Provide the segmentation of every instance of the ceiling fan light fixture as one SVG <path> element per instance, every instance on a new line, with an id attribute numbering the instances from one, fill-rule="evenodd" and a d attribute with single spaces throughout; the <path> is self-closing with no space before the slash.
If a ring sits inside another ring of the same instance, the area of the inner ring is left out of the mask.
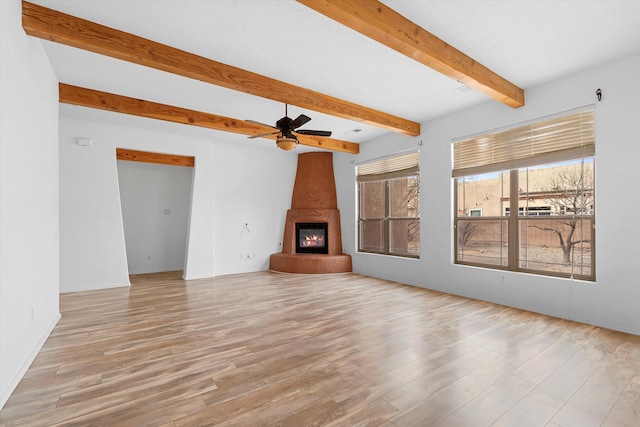
<path id="1" fill-rule="evenodd" d="M 287 151 L 294 149 L 298 143 L 298 142 L 296 138 L 288 137 L 280 137 L 280 136 L 276 138 L 276 145 L 281 149 Z"/>

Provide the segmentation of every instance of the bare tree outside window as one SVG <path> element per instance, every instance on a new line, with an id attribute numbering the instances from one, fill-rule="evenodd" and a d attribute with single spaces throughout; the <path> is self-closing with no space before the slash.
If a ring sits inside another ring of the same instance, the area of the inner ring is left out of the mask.
<path id="1" fill-rule="evenodd" d="M 587 215 L 593 215 L 594 198 L 593 177 L 592 167 L 586 168 L 582 163 L 570 168 L 561 168 L 550 178 L 549 183 L 545 186 L 544 191 L 548 196 L 543 200 L 552 207 L 553 214 L 563 218 L 552 222 L 547 222 L 543 225 L 530 225 L 528 226 L 552 233 L 556 236 L 563 254 L 563 261 L 568 264 L 573 263 L 573 251 L 576 246 L 586 243 L 591 243 L 590 233 L 586 235 L 580 233 L 583 217 Z"/>
<path id="2" fill-rule="evenodd" d="M 457 227 L 458 239 L 458 243 L 459 247 L 466 247 L 478 230 L 478 224 L 472 222 L 468 222 L 459 221 Z"/>
<path id="3" fill-rule="evenodd" d="M 592 247 L 594 216 L 594 190 L 593 159 L 579 159 L 574 161 L 561 162 L 522 169 L 519 172 L 519 213 L 518 220 L 520 233 L 519 262 L 522 268 L 568 274 L 572 276 L 577 275 L 581 277 L 592 276 L 593 258 Z"/>
<path id="4" fill-rule="evenodd" d="M 412 177 L 407 178 L 407 187 L 406 196 L 402 199 L 398 199 L 398 204 L 406 207 L 408 217 L 419 218 L 420 216 L 420 183 L 419 176 L 417 175 Z M 419 242 L 420 225 L 419 221 L 411 221 L 407 227 L 407 242 Z"/>

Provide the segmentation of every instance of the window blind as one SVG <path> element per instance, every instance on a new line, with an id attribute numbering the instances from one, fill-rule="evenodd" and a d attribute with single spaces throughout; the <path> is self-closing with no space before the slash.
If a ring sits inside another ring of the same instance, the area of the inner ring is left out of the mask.
<path id="1" fill-rule="evenodd" d="M 457 177 L 518 168 L 591 156 L 595 156 L 595 115 L 593 109 L 561 117 L 551 119 L 499 132 L 458 141 L 453 144 L 453 152 L 454 162 L 452 176 Z"/>
<path id="2" fill-rule="evenodd" d="M 357 181 L 362 182 L 380 180 L 412 175 L 419 173 L 419 152 L 412 152 L 414 153 L 405 154 L 392 157 L 388 157 L 363 164 L 356 167 Z"/>

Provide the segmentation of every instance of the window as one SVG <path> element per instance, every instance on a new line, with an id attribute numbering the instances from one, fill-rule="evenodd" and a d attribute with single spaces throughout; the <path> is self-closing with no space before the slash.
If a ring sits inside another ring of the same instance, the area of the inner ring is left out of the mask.
<path id="1" fill-rule="evenodd" d="M 420 253 L 420 191 L 419 168 L 419 152 L 390 157 L 357 166 L 358 200 L 358 251 L 410 257 L 418 258 Z"/>
<path id="2" fill-rule="evenodd" d="M 489 135 L 454 142 L 454 187 L 455 195 L 454 242 L 456 263 L 566 277 L 595 280 L 595 262 L 594 241 L 595 237 L 594 112 L 589 110 Z M 482 209 L 482 217 L 474 216 L 473 212 Z"/>
<path id="3" fill-rule="evenodd" d="M 526 215 L 529 216 L 551 216 L 551 206 L 526 206 L 524 207 L 519 207 L 518 210 L 520 216 Z M 510 207 L 505 207 L 505 215 L 509 217 L 510 211 Z"/>

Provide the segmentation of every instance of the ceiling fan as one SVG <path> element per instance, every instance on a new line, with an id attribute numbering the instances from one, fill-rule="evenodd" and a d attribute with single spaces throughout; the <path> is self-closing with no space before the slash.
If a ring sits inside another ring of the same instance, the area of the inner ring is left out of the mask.
<path id="1" fill-rule="evenodd" d="M 325 131 L 302 129 L 297 129 L 311 120 L 311 118 L 301 113 L 295 120 L 288 117 L 288 105 L 285 103 L 285 116 L 277 121 L 275 126 L 268 125 L 263 123 L 251 120 L 246 121 L 264 126 L 271 127 L 277 131 L 258 135 L 249 136 L 250 139 L 255 138 L 278 134 L 276 141 L 276 145 L 283 150 L 292 150 L 298 144 L 298 140 L 296 134 L 305 135 L 310 135 L 326 137 L 330 137 L 332 133 L 331 131 Z"/>

